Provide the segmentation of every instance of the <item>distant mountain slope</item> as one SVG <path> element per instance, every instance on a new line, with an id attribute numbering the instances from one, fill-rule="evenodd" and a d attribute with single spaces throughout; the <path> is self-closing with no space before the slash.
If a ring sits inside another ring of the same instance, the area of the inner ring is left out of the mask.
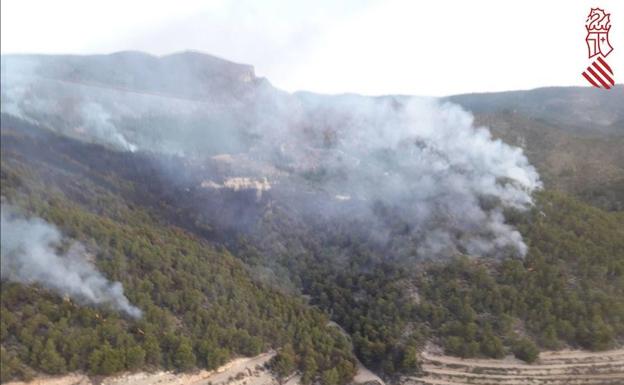
<path id="1" fill-rule="evenodd" d="M 624 85 L 619 84 L 609 91 L 588 87 L 556 87 L 542 88 L 526 91 L 514 91 L 491 93 L 455 95 L 444 99 L 460 104 L 476 114 L 501 113 L 520 115 L 537 122 L 542 122 L 549 125 L 561 128 L 569 132 L 584 134 L 615 134 L 624 135 Z"/>
<path id="2" fill-rule="evenodd" d="M 259 114 L 270 114 L 272 109 L 283 108 L 287 95 L 271 86 L 267 80 L 255 76 L 253 67 L 234 63 L 208 55 L 192 52 L 186 52 L 158 57 L 138 52 L 121 52 L 108 55 L 75 56 L 21 55 L 2 55 L 2 111 L 73 137 L 104 144 L 113 148 L 133 151 L 139 149 L 174 154 L 216 152 L 239 152 L 248 144 L 250 123 Z"/>
<path id="3" fill-rule="evenodd" d="M 507 142 L 523 148 L 531 162 L 536 166 L 547 187 L 571 193 L 591 203 L 613 210 L 624 210 L 624 122 L 624 86 L 619 85 L 609 91 L 599 90 L 587 87 L 547 88 L 533 90 L 483 94 L 469 94 L 452 96 L 445 99 L 461 105 L 475 114 L 477 124 L 489 127 L 493 134 Z"/>
<path id="4" fill-rule="evenodd" d="M 3 55 L 2 64 L 4 76 L 13 72 L 24 74 L 27 69 L 42 80 L 55 80 L 95 86 L 107 86 L 139 92 L 159 94 L 188 99 L 197 100 L 217 97 L 221 98 L 239 96 L 243 94 L 255 84 L 264 81 L 256 77 L 252 66 L 235 63 L 209 55 L 190 51 L 158 57 L 141 52 L 128 51 L 105 55 L 80 56 L 76 55 Z M 7 81 L 12 81 L 8 76 Z"/>

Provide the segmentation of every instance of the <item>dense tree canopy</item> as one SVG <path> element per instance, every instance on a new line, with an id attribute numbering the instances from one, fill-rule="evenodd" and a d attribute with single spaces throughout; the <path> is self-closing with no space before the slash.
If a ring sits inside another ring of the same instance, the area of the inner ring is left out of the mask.
<path id="1" fill-rule="evenodd" d="M 431 340 L 453 355 L 499 357 L 511 353 L 526 361 L 535 361 L 538 348 L 554 349 L 566 346 L 605 350 L 624 337 L 624 217 L 621 212 L 605 212 L 558 192 L 537 193 L 535 207 L 529 212 L 510 212 L 505 216 L 520 229 L 530 249 L 526 258 L 487 259 L 459 254 L 440 260 L 412 258 L 414 246 L 406 236 L 381 247 L 353 229 L 366 225 L 347 221 L 333 224 L 298 221 L 273 201 L 267 211 L 257 208 L 258 222 L 237 233 L 222 229 L 213 217 L 184 202 L 180 191 L 163 183 L 140 155 L 123 154 L 39 132 L 2 130 L 1 195 L 9 202 L 58 226 L 68 238 L 81 242 L 94 254 L 97 267 L 110 279 L 122 282 L 128 298 L 144 312 L 142 320 L 127 319 L 108 308 L 87 306 L 62 298 L 39 286 L 2 282 L 0 328 L 2 381 L 43 373 L 58 374 L 77 370 L 100 375 L 156 367 L 174 370 L 217 367 L 237 355 L 254 355 L 272 348 L 279 352 L 270 367 L 282 378 L 298 369 L 304 383 L 344 384 L 355 372 L 355 356 L 382 375 L 419 372 L 417 352 Z M 392 233 L 400 235 L 405 226 L 389 221 Z M 254 196 L 246 202 L 262 204 Z"/>
<path id="2" fill-rule="evenodd" d="M 309 307 L 303 301 L 255 280 L 242 263 L 226 251 L 212 246 L 180 228 L 166 225 L 139 207 L 129 205 L 118 196 L 85 180 L 73 185 L 78 197 L 44 182 L 45 176 L 39 170 L 14 161 L 3 146 L 1 192 L 7 201 L 58 226 L 70 238 L 84 244 L 88 250 L 95 253 L 97 266 L 110 279 L 122 282 L 128 298 L 144 312 L 140 320 L 128 319 L 111 309 L 86 306 L 58 296 L 40 286 L 6 282 L 1 283 L 0 324 L 2 351 L 2 381 L 17 377 L 26 378 L 38 372 L 57 374 L 78 370 L 93 374 L 107 375 L 122 371 L 156 367 L 174 370 L 187 370 L 197 367 L 213 369 L 238 355 L 251 356 L 273 348 L 278 349 L 287 344 L 292 347 L 288 370 L 300 369 L 308 379 L 321 379 L 329 369 L 337 371 L 341 384 L 354 374 L 355 363 L 348 340 L 336 329 L 328 326 L 329 319 L 321 311 Z"/>

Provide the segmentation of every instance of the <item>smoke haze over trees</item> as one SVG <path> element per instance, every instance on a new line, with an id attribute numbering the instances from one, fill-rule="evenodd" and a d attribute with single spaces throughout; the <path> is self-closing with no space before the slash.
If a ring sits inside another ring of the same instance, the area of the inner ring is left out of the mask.
<path id="1" fill-rule="evenodd" d="M 45 126 L 53 122 L 65 133 L 128 151 L 153 151 L 166 154 L 175 154 L 192 159 L 225 154 L 233 158 L 232 176 L 268 178 L 269 184 L 286 178 L 303 183 L 312 181 L 315 188 L 329 194 L 314 205 L 314 214 L 342 216 L 346 213 L 369 223 L 375 228 L 381 240 L 389 235 L 373 210 L 381 206 L 395 211 L 409 227 L 409 236 L 420 245 L 415 253 L 421 257 L 434 257 L 460 252 L 477 255 L 526 255 L 526 247 L 520 234 L 505 222 L 503 210 L 509 208 L 524 210 L 531 205 L 531 192 L 542 186 L 538 175 L 520 149 L 492 138 L 487 128 L 473 126 L 473 117 L 458 106 L 425 98 L 390 97 L 374 98 L 354 95 L 328 96 L 307 93 L 287 94 L 273 87 L 264 79 L 254 77 L 253 68 L 195 53 L 186 53 L 155 57 L 139 53 L 119 53 L 101 58 L 89 57 L 8 56 L 3 58 L 3 110 Z M 255 164 L 255 172 L 239 167 L 240 159 L 247 159 Z M 213 181 L 207 181 L 207 186 L 219 186 Z M 199 85 L 192 81 L 194 76 L 200 80 Z"/>
<path id="2" fill-rule="evenodd" d="M 61 253 L 56 250 L 60 247 L 62 239 L 60 232 L 53 226 L 38 218 L 26 218 L 20 215 L 14 207 L 2 204 L 1 215 L 1 263 L 2 279 L 29 284 L 40 284 L 62 295 L 66 295 L 80 302 L 95 305 L 109 304 L 115 309 L 135 318 L 141 317 L 141 311 L 130 303 L 124 295 L 121 283 L 108 281 L 86 258 L 86 251 L 82 245 L 74 242 L 65 253 Z"/>

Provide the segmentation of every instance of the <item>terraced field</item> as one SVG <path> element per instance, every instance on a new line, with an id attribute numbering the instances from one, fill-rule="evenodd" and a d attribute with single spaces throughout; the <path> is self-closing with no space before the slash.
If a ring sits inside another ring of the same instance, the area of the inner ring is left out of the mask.
<path id="1" fill-rule="evenodd" d="M 464 359 L 428 353 L 423 354 L 424 363 L 422 368 L 426 376 L 403 378 L 403 385 L 418 385 L 422 384 L 437 385 L 454 385 L 463 384 L 488 385 L 624 385 L 624 349 L 593 353 L 591 352 L 576 351 L 542 352 L 537 362 L 533 364 L 527 364 L 514 359 L 497 360 L 479 359 Z"/>

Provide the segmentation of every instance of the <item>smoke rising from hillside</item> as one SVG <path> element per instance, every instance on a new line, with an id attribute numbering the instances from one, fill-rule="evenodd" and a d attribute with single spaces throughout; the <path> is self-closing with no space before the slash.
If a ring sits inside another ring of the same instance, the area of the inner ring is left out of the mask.
<path id="1" fill-rule="evenodd" d="M 370 208 L 380 204 L 391 209 L 392 216 L 408 225 L 410 239 L 417 244 L 419 256 L 450 255 L 457 251 L 478 255 L 496 255 L 508 248 L 523 256 L 527 249 L 520 234 L 505 222 L 503 208 L 525 209 L 532 204 L 531 192 L 540 186 L 539 176 L 519 148 L 512 147 L 492 138 L 487 128 L 474 128 L 472 115 L 454 105 L 427 98 L 369 98 L 356 96 L 325 97 L 305 94 L 302 98 L 305 112 L 299 125 L 308 125 L 302 137 L 289 133 L 286 146 L 281 147 L 283 157 L 307 171 L 313 170 L 319 175 L 323 185 L 338 195 L 369 203 Z M 376 223 L 376 215 L 369 215 L 366 219 L 377 233 L 389 232 L 387 223 Z"/>
<path id="2" fill-rule="evenodd" d="M 493 138 L 487 128 L 474 127 L 472 115 L 455 105 L 430 98 L 404 97 L 369 97 L 353 95 L 326 96 L 307 93 L 288 94 L 274 88 L 261 79 L 250 77 L 249 68 L 218 62 L 230 75 L 208 77 L 204 72 L 216 59 L 196 54 L 182 54 L 159 58 L 137 53 L 106 57 L 113 63 L 105 65 L 86 61 L 78 66 L 84 78 L 79 84 L 66 78 L 75 72 L 70 64 L 59 59 L 34 71 L 36 58 L 29 58 L 30 67 L 14 63 L 13 67 L 23 69 L 11 86 L 3 89 L 3 108 L 8 111 L 87 139 L 127 151 L 148 151 L 202 159 L 219 154 L 228 154 L 232 160 L 228 165 L 229 177 L 267 178 L 268 183 L 278 182 L 272 192 L 281 193 L 279 180 L 286 178 L 302 187 L 288 191 L 294 198 L 290 202 L 312 215 L 321 215 L 332 218 L 356 218 L 367 224 L 374 237 L 388 243 L 399 236 L 388 222 L 401 223 L 405 229 L 400 235 L 406 242 L 417 245 L 416 255 L 423 257 L 447 256 L 457 252 L 480 255 L 525 254 L 527 249 L 519 232 L 505 222 L 504 209 L 509 208 L 523 210 L 532 204 L 531 193 L 541 186 L 539 176 L 520 149 Z M 314 204 L 299 199 L 303 186 L 318 188 Z M 132 92 L 113 85 L 139 82 L 143 92 Z M 50 69 L 62 68 L 53 81 L 36 77 Z M 148 91 L 159 85 L 166 88 L 167 95 Z M 91 83 L 85 74 L 109 83 Z M 163 172 L 173 179 L 181 172 Z"/>
<path id="3" fill-rule="evenodd" d="M 108 304 L 115 309 L 135 318 L 141 317 L 141 310 L 132 305 L 125 296 L 120 282 L 109 282 L 91 263 L 86 260 L 84 247 L 78 243 L 73 243 L 67 252 L 61 254 L 56 250 L 62 240 L 62 236 L 56 227 L 38 218 L 24 218 L 11 206 L 3 204 L 1 208 L 1 279 L 28 284 L 37 283 L 62 295 L 67 295 L 77 301 L 97 305 Z"/>

